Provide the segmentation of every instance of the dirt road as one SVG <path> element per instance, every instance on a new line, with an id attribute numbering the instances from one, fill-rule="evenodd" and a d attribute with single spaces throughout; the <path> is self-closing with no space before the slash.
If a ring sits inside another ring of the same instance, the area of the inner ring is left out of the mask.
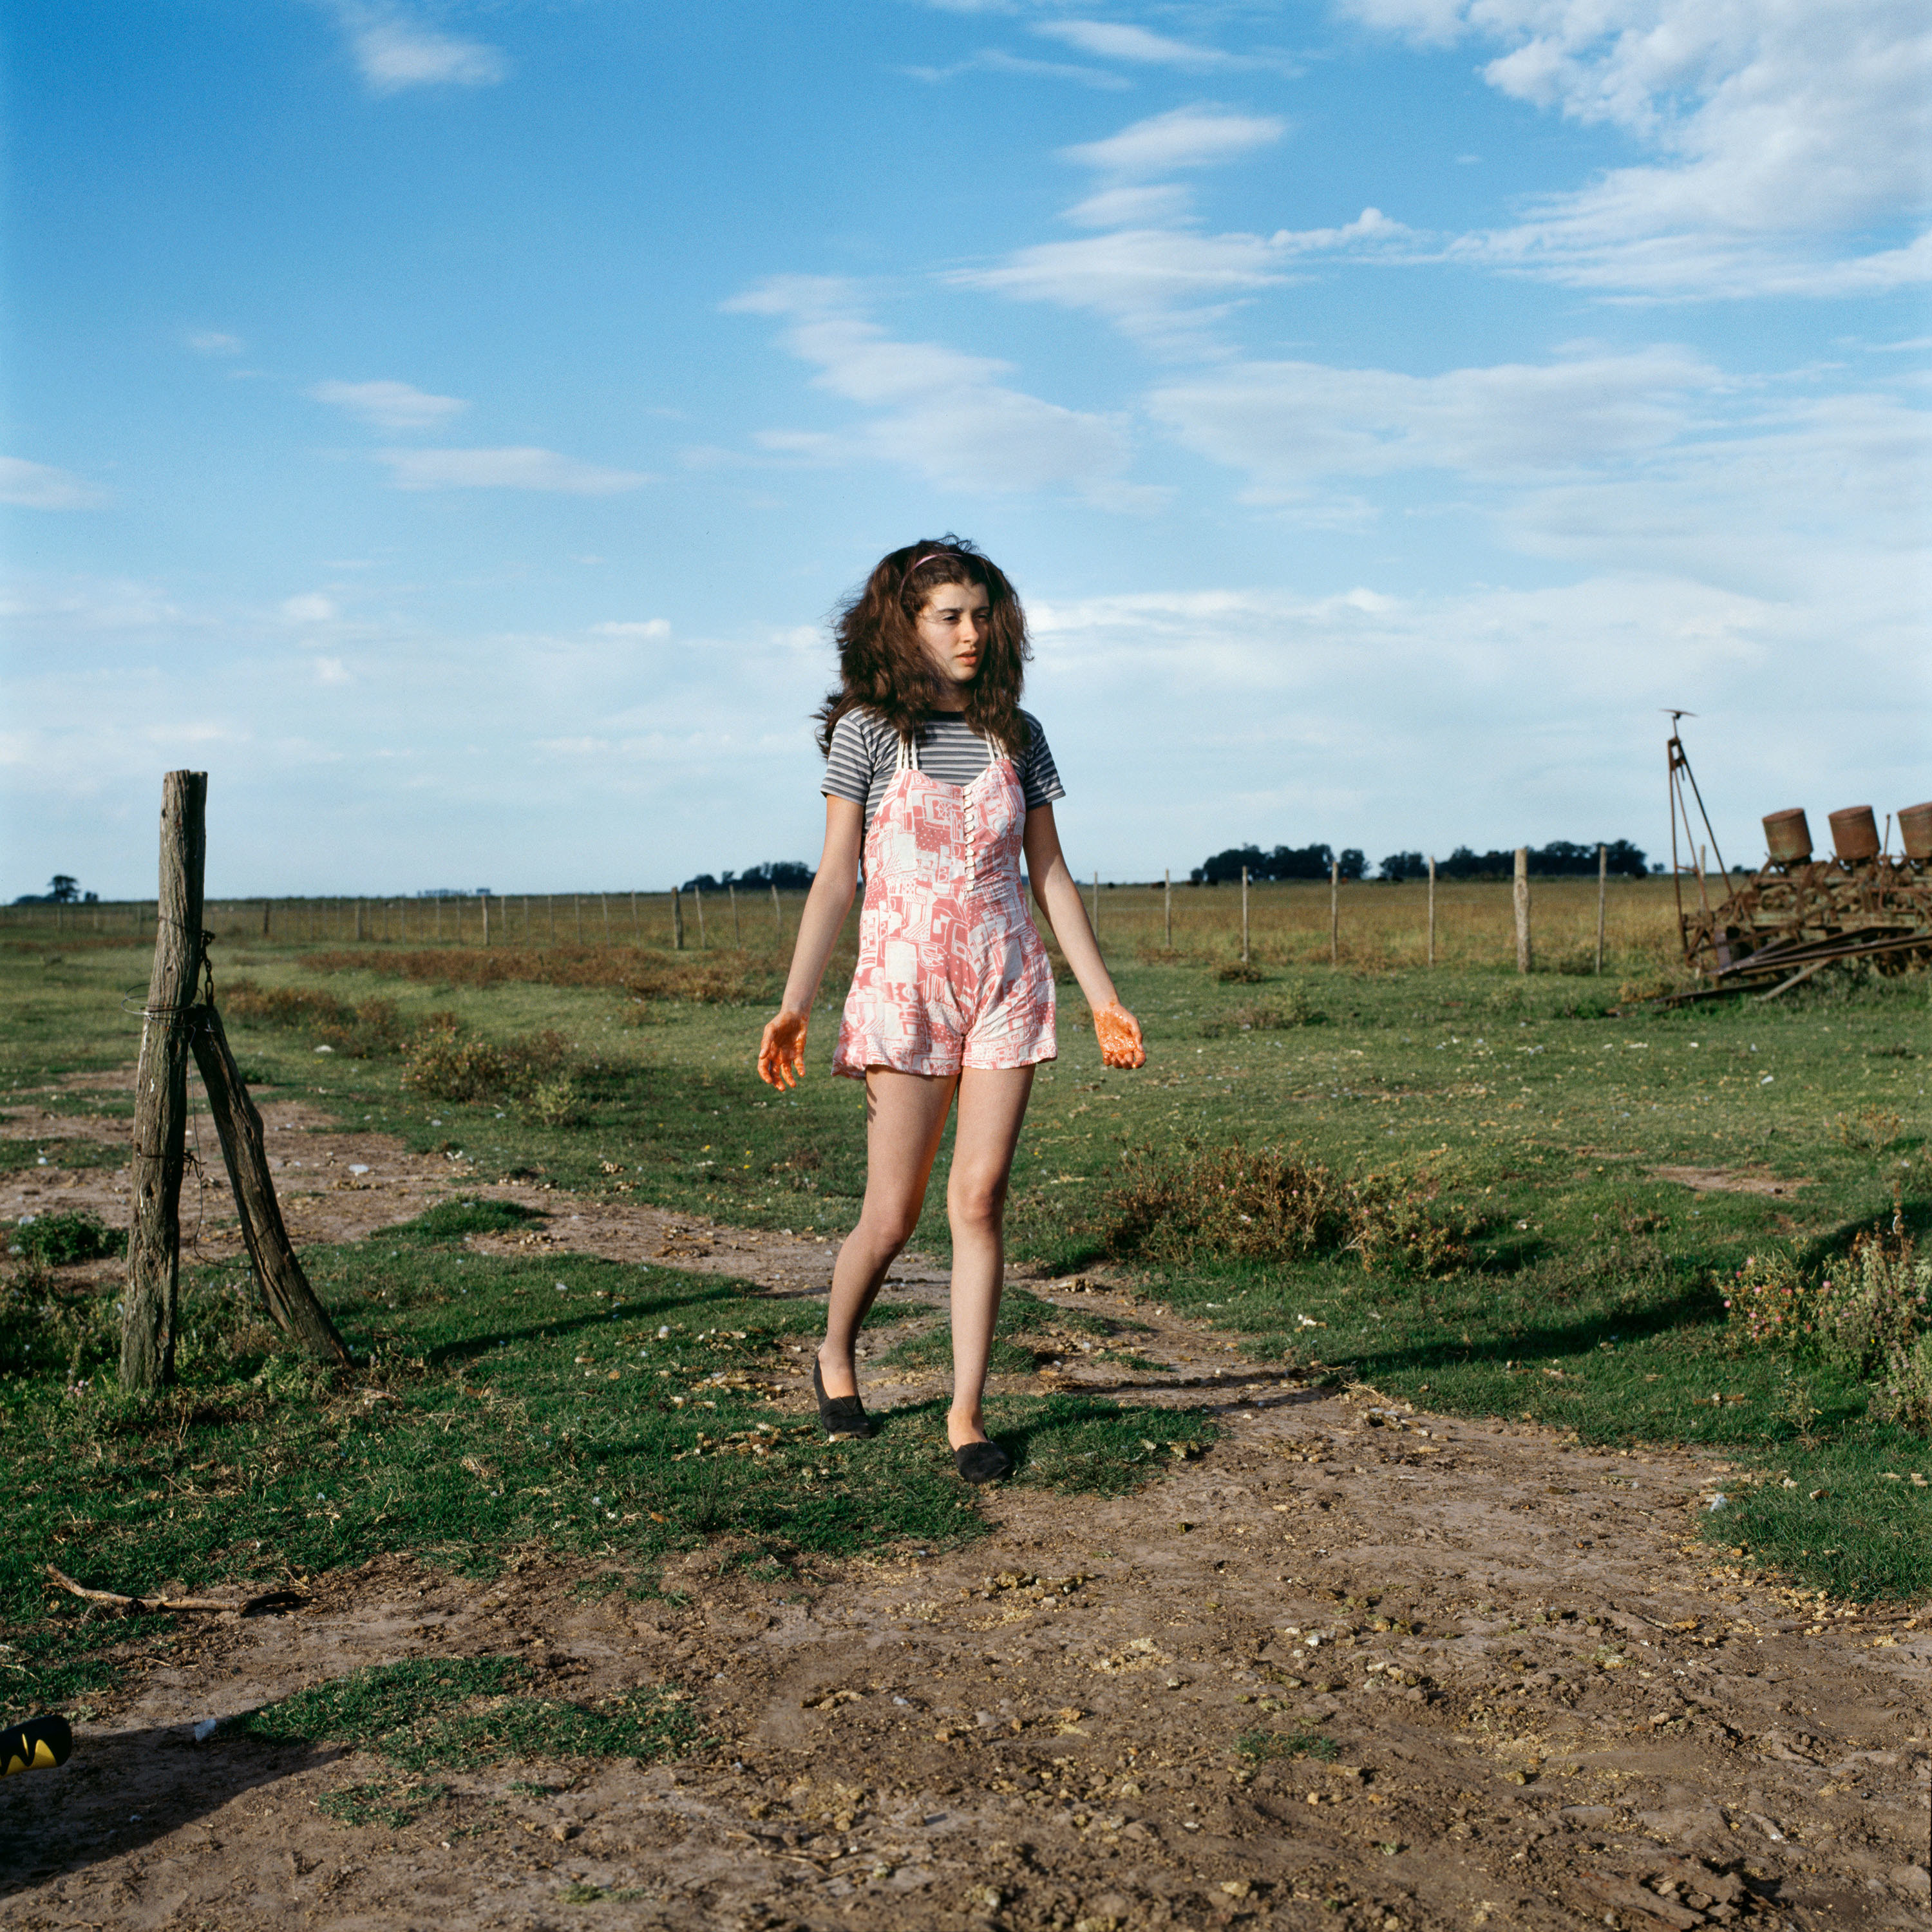
<path id="1" fill-rule="evenodd" d="M 662 1600 L 582 1594 L 584 1570 L 531 1552 L 486 1586 L 387 1557 L 325 1579 L 313 1604 L 286 1616 L 185 1628 L 178 1648 L 82 1732 L 70 1765 L 0 1785 L 0 1879 L 19 1927 L 350 1927 L 983 1928 L 1106 1932 L 1145 1927 L 1923 1927 L 1931 1916 L 1927 1852 L 1932 1615 L 1840 1609 L 1729 1569 L 1695 1522 L 1733 1476 L 1724 1462 L 1677 1452 L 1590 1452 L 1541 1429 L 1460 1421 L 1250 1371 L 1220 1338 L 1091 1279 L 1028 1286 L 1065 1305 L 1147 1323 L 1136 1348 L 1172 1370 L 1130 1373 L 1066 1353 L 1047 1385 L 1104 1387 L 1147 1404 L 1207 1402 L 1226 1420 L 1220 1444 L 1136 1496 L 1114 1502 L 1016 1490 L 988 1498 L 993 1535 L 960 1552 L 901 1552 L 763 1583 L 730 1569 L 718 1545 L 673 1568 Z M 376 1760 L 191 1736 L 193 1728 L 364 1664 L 511 1650 L 528 1658 L 549 1694 L 579 1696 L 667 1681 L 689 1690 L 710 1745 L 674 1768 L 511 1766 L 464 1776 L 404 1824 L 340 1824 L 316 1806 L 332 1790 L 390 1777 Z M 784 1294 L 823 1291 L 827 1246 L 548 1192 L 555 1246 L 729 1271 Z M 377 1136 L 305 1132 L 316 1190 L 291 1204 L 300 1239 L 384 1225 L 471 1183 Z M 909 1264 L 899 1293 L 939 1299 L 938 1271 Z M 917 1378 L 868 1387 L 880 1407 L 932 1392 Z M 60 1190 L 110 1210 L 112 1174 Z"/>

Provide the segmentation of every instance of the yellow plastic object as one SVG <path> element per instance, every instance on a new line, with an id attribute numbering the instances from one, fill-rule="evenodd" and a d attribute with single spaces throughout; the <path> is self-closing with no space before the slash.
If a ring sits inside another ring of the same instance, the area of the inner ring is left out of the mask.
<path id="1" fill-rule="evenodd" d="M 71 1730 L 68 1720 L 57 1715 L 45 1715 L 0 1730 L 0 1776 L 8 1776 L 30 1769 L 52 1768 L 64 1763 L 70 1754 L 73 1741 Z"/>
<path id="2" fill-rule="evenodd" d="M 804 1070 L 804 1052 L 808 1022 L 805 1014 L 782 1011 L 765 1027 L 758 1054 L 758 1068 L 760 1076 L 769 1084 L 784 1090 L 795 1085 Z"/>
<path id="3" fill-rule="evenodd" d="M 1094 1014 L 1096 1034 L 1104 1065 L 1121 1069 L 1136 1069 L 1145 1064 L 1146 1054 L 1141 1029 L 1134 1016 L 1115 1000 Z"/>

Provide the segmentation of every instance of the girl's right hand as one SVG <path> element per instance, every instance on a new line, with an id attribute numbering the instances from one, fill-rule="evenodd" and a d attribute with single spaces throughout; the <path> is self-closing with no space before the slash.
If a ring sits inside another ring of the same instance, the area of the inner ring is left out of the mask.
<path id="1" fill-rule="evenodd" d="M 760 1076 L 769 1084 L 784 1090 L 796 1084 L 803 1071 L 805 1046 L 809 1017 L 805 1013 L 782 1010 L 764 1028 L 758 1054 L 758 1069 Z"/>

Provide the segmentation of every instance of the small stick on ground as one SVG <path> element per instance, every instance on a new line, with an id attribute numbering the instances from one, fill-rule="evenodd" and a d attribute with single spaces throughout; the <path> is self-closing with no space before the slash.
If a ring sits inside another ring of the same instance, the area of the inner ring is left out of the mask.
<path id="1" fill-rule="evenodd" d="M 273 1608 L 292 1607 L 311 1600 L 298 1592 L 280 1588 L 243 1599 L 190 1597 L 172 1598 L 161 1597 L 144 1598 L 84 1587 L 50 1562 L 46 1566 L 47 1574 L 64 1591 L 91 1603 L 151 1613 L 159 1612 L 230 1612 L 244 1616 Z"/>

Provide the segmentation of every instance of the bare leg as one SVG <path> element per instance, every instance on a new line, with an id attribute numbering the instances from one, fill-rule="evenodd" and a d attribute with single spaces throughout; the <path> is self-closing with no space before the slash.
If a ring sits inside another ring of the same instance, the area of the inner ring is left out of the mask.
<path id="1" fill-rule="evenodd" d="M 828 1304 L 826 1337 L 818 1354 L 826 1394 L 834 1397 L 856 1394 L 854 1352 L 856 1334 L 889 1270 L 915 1229 L 957 1082 L 957 1076 L 925 1076 L 874 1066 L 867 1073 L 868 1163 L 866 1190 L 859 1223 L 838 1250 Z"/>
<path id="2" fill-rule="evenodd" d="M 955 1450 L 986 1439 L 982 1403 L 993 1334 L 1004 1284 L 1004 1215 L 1012 1160 L 1028 1101 L 1034 1069 L 1028 1066 L 1014 1070 L 965 1070 L 959 1078 L 958 1124 L 946 1198 L 954 1249 L 951 1292 L 955 1384 L 948 1420 L 949 1439 Z"/>

